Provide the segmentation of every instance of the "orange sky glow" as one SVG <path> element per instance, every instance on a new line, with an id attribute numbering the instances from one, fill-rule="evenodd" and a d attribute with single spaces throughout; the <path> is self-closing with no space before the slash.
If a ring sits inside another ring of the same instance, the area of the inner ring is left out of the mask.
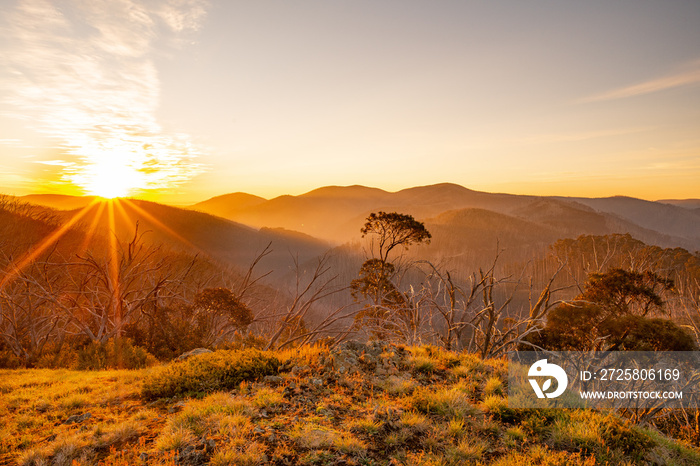
<path id="1" fill-rule="evenodd" d="M 321 186 L 362 184 L 393 191 L 412 186 L 451 182 L 482 191 L 596 197 L 624 195 L 647 199 L 700 198 L 700 3 L 679 0 L 651 3 L 636 2 L 460 1 L 279 1 L 167 0 L 81 1 L 15 0 L 0 4 L 0 192 L 19 195 L 33 193 L 93 194 L 105 197 L 130 196 L 172 203 L 191 203 L 224 193 L 242 191 L 269 198 L 284 194 L 300 194 Z"/>

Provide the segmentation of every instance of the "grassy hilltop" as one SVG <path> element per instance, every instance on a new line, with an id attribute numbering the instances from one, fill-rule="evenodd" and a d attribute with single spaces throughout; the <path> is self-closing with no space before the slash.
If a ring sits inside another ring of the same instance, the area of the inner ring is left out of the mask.
<path id="1" fill-rule="evenodd" d="M 389 465 L 496 464 L 501 465 L 700 464 L 700 451 L 649 429 L 633 425 L 614 415 L 585 410 L 512 410 L 505 400 L 507 365 L 504 360 L 481 360 L 472 355 L 452 353 L 432 347 L 407 347 L 348 342 L 333 350 L 311 347 L 282 352 L 222 351 L 194 356 L 184 361 L 137 371 L 0 370 L 0 464 L 32 465 L 143 464 L 284 465 Z"/>

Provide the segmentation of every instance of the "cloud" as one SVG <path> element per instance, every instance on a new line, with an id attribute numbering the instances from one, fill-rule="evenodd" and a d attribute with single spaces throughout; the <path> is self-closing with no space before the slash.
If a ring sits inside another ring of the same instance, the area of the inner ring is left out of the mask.
<path id="1" fill-rule="evenodd" d="M 36 130 L 55 139 L 65 155 L 76 161 L 64 166 L 63 179 L 89 190 L 104 174 L 98 169 L 108 164 L 124 166 L 134 175 L 134 188 L 159 189 L 175 186 L 191 178 L 202 167 L 194 161 L 200 152 L 188 135 L 166 133 L 155 117 L 159 102 L 160 83 L 153 57 L 163 48 L 177 46 L 185 36 L 199 27 L 205 15 L 206 3 L 200 0 L 104 0 L 52 2 L 44 0 L 21 0 L 13 10 L 4 15 L 3 36 L 9 38 L 3 46 L 3 65 L 7 71 L 1 82 L 8 115 L 23 119 Z"/>
<path id="2" fill-rule="evenodd" d="M 581 103 L 604 101 L 620 99 L 643 95 L 679 87 L 688 86 L 700 83 L 700 61 L 695 61 L 685 66 L 683 70 L 671 75 L 620 88 L 584 98 L 578 101 Z"/>
<path id="3" fill-rule="evenodd" d="M 11 138 L 8 138 L 4 139 L 0 139 L 0 145 L 17 146 L 22 144 L 22 141 L 19 139 Z"/>
<path id="4" fill-rule="evenodd" d="M 46 160 L 44 161 L 36 161 L 32 162 L 34 163 L 53 166 L 71 166 L 74 164 L 73 163 L 62 160 Z"/>

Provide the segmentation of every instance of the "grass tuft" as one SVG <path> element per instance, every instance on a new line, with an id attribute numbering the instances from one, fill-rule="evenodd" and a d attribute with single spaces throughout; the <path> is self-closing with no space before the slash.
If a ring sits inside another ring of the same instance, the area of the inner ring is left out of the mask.
<path id="1" fill-rule="evenodd" d="M 196 439 L 193 433 L 187 428 L 183 426 L 179 426 L 168 429 L 159 436 L 156 442 L 155 446 L 158 450 L 165 451 L 180 451 L 188 446 L 193 444 Z"/>

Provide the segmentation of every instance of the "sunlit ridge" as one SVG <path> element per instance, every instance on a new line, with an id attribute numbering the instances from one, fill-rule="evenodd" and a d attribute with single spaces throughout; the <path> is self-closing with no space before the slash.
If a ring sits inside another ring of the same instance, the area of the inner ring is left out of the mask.
<path id="1" fill-rule="evenodd" d="M 22 258 L 13 265 L 13 270 L 7 271 L 0 281 L 0 290 L 2 290 L 6 284 L 12 280 L 24 270 L 28 266 L 33 262 L 55 242 L 59 240 L 66 232 L 91 210 L 96 203 L 101 202 L 97 199 L 95 199 L 79 211 L 69 220 L 40 242 L 34 248 L 29 250 Z"/>
<path id="2" fill-rule="evenodd" d="M 102 215 L 106 207 L 108 234 L 110 238 L 109 245 L 110 252 L 109 279 L 112 283 L 113 295 L 115 299 L 120 292 L 119 247 L 115 214 L 115 209 L 126 224 L 132 223 L 124 207 L 127 206 L 137 214 L 150 222 L 173 238 L 195 250 L 199 254 L 209 255 L 208 254 L 140 207 L 128 199 L 110 198 L 105 199 L 104 196 L 94 198 L 90 203 L 78 211 L 66 222 L 38 243 L 17 260 L 11 263 L 0 280 L 0 290 L 10 283 L 54 244 L 59 240 L 94 208 L 93 217 L 85 232 L 85 238 L 76 252 L 80 255 L 86 251 L 96 231 Z"/>

